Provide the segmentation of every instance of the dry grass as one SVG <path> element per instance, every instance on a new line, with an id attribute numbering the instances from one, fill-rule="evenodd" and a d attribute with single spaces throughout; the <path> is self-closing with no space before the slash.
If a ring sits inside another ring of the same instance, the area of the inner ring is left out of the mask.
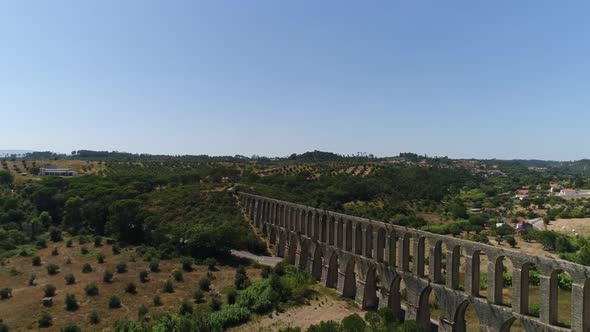
<path id="1" fill-rule="evenodd" d="M 107 169 L 104 163 L 99 164 L 97 161 L 73 160 L 35 160 L 35 165 L 40 168 L 45 167 L 49 165 L 60 168 L 68 168 L 78 172 L 79 175 L 90 174 L 95 174 L 102 170 Z M 38 180 L 41 176 L 35 176 L 27 172 L 22 163 L 21 160 L 14 161 L 6 160 L 8 170 L 14 174 L 16 182 L 23 182 L 27 180 Z M 25 172 L 27 173 L 24 177 L 14 170 L 15 164 L 21 172 Z M 34 161 L 26 160 L 27 167 L 32 167 Z M 83 170 L 85 166 L 87 170 Z"/>
<path id="2" fill-rule="evenodd" d="M 111 330 L 114 322 L 121 318 L 137 319 L 137 309 L 142 303 L 150 309 L 148 316 L 161 312 L 177 311 L 183 300 L 192 301 L 193 292 L 198 288 L 198 280 L 207 274 L 207 266 L 195 266 L 194 272 L 184 272 L 184 282 L 174 282 L 175 292 L 170 295 L 161 291 L 164 280 L 174 280 L 170 273 L 175 269 L 181 269 L 181 263 L 177 260 L 160 261 L 161 272 L 155 273 L 149 272 L 150 281 L 144 284 L 140 282 L 138 275 L 141 270 L 149 270 L 149 263 L 136 256 L 134 249 L 126 249 L 119 255 L 113 255 L 110 244 L 96 249 L 91 243 L 84 245 L 91 250 L 88 255 L 81 255 L 80 246 L 75 240 L 73 248 L 66 248 L 65 243 L 50 244 L 48 248 L 35 253 L 42 258 L 43 266 L 37 267 L 32 266 L 30 257 L 14 257 L 6 264 L 0 268 L 0 288 L 9 287 L 13 289 L 13 297 L 7 300 L 0 301 L 0 316 L 13 331 L 37 329 L 37 318 L 41 312 L 46 311 L 53 317 L 53 326 L 46 331 L 59 331 L 61 327 L 70 323 L 75 323 L 85 331 Z M 232 285 L 236 269 L 224 266 L 214 273 L 215 278 L 211 285 L 212 290 L 204 299 L 208 300 L 212 292 L 220 293 L 226 287 Z M 42 306 L 43 288 L 47 283 L 57 286 L 57 294 L 52 307 L 46 308 Z M 75 294 L 80 307 L 76 312 L 69 312 L 65 310 L 64 298 L 67 293 Z M 84 287 L 92 282 L 96 283 L 99 289 L 99 295 L 94 297 L 87 296 L 84 291 Z M 121 299 L 122 307 L 118 309 L 108 309 L 108 300 L 111 295 L 116 295 Z M 99 325 L 89 325 L 88 316 L 93 309 L 97 311 L 101 319 Z M 49 276 L 45 266 L 50 263 L 58 264 L 61 269 L 57 275 Z M 114 281 L 110 284 L 102 281 L 103 273 L 107 269 L 115 273 Z M 125 293 L 124 288 L 128 282 L 133 282 L 137 287 L 137 294 L 133 295 Z M 121 274 L 116 273 L 116 265 L 121 262 L 126 262 L 129 272 Z M 248 268 L 248 274 L 253 281 L 260 279 L 259 269 Z M 66 286 L 64 276 L 71 272 L 76 278 L 76 284 Z M 84 275 L 81 271 L 84 263 L 90 263 L 95 271 Z M 153 296 L 159 294 L 164 304 L 160 307 L 153 307 Z M 100 251 L 107 256 L 104 264 L 97 264 L 96 255 Z M 31 274 L 37 274 L 36 286 L 28 286 L 28 280 Z M 60 256 L 52 256 L 51 252 L 57 246 Z M 11 270 L 19 271 L 19 275 L 11 275 Z M 65 264 L 69 257 L 71 264 Z"/>
<path id="3" fill-rule="evenodd" d="M 584 237 L 590 237 L 590 218 L 575 218 L 571 219 L 559 219 L 550 222 L 550 224 L 546 226 L 548 230 L 552 230 L 569 236 L 575 236 L 577 232 L 577 234 Z"/>

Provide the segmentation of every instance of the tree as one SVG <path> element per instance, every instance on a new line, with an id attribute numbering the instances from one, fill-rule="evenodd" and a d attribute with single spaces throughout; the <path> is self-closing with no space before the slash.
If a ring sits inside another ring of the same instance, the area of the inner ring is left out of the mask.
<path id="1" fill-rule="evenodd" d="M 140 207 L 140 203 L 138 200 L 130 199 L 124 199 L 115 202 L 110 208 L 110 217 L 107 224 L 107 230 L 118 237 L 121 241 L 127 241 L 133 243 L 137 243 L 143 239 L 143 222 L 139 214 Z"/>
<path id="2" fill-rule="evenodd" d="M 69 229 L 71 233 L 76 234 L 78 230 L 82 228 L 83 214 L 82 208 L 83 204 L 83 200 L 77 196 L 68 199 L 65 204 L 64 211 L 63 223 L 65 227 Z"/>
<path id="3" fill-rule="evenodd" d="M 14 177 L 13 176 L 9 171 L 2 170 L 1 172 L 0 170 L 0 185 L 7 185 L 12 183 Z"/>
<path id="4" fill-rule="evenodd" d="M 506 237 L 506 241 L 512 248 L 516 247 L 517 243 L 516 238 L 515 240 L 514 236 L 510 235 Z"/>

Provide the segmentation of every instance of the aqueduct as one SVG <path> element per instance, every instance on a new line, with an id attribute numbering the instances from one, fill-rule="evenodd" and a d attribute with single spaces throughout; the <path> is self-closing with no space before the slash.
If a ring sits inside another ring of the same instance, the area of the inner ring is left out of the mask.
<path id="1" fill-rule="evenodd" d="M 328 287 L 335 288 L 343 296 L 352 298 L 364 309 L 389 307 L 398 318 L 416 320 L 424 330 L 431 330 L 429 296 L 434 292 L 440 307 L 439 331 L 466 331 L 465 312 L 467 306 L 473 305 L 483 331 L 509 331 L 514 321 L 519 320 L 526 331 L 590 331 L 590 268 L 565 261 L 526 255 L 516 251 L 342 214 L 249 194 L 238 191 L 239 202 L 254 224 L 276 248 L 277 255 L 286 258 L 288 262 L 306 270 Z M 571 329 L 558 324 L 558 276 L 559 272 L 566 272 L 572 277 L 571 308 Z M 529 315 L 529 271 L 533 265 L 540 271 L 539 317 Z M 506 258 L 512 262 L 512 300 L 510 306 L 503 303 L 503 262 Z M 480 291 L 480 268 L 487 271 L 487 288 L 485 296 Z M 480 263 L 480 257 L 486 255 L 487 270 Z M 460 274 L 459 265 L 463 258 L 465 272 Z M 399 291 L 402 282 L 405 286 L 405 294 Z M 402 296 L 407 308 L 401 308 Z"/>

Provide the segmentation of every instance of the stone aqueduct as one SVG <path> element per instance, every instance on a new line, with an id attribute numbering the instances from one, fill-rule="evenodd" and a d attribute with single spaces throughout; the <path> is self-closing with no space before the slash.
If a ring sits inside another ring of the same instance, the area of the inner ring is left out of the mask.
<path id="1" fill-rule="evenodd" d="M 509 331 L 515 320 L 519 320 L 526 331 L 567 331 L 571 329 L 558 326 L 558 272 L 567 272 L 573 278 L 572 293 L 571 331 L 590 331 L 590 268 L 569 262 L 526 255 L 515 251 L 356 217 L 322 210 L 245 193 L 238 191 L 239 202 L 254 224 L 275 246 L 277 255 L 286 258 L 288 262 L 307 270 L 327 287 L 336 288 L 341 295 L 352 298 L 364 309 L 388 307 L 400 318 L 416 320 L 426 331 L 431 329 L 429 298 L 432 291 L 437 297 L 441 311 L 438 331 L 466 331 L 465 312 L 468 305 L 473 305 L 483 331 Z M 528 270 L 535 265 L 540 272 L 539 318 L 528 315 L 529 299 Z M 512 261 L 512 305 L 503 305 L 502 296 L 504 258 Z M 487 297 L 480 296 L 480 255 L 487 255 Z M 401 282 L 406 286 L 405 304 L 406 308 L 402 309 L 400 287 Z M 464 287 L 460 287 L 460 263 L 464 254 Z"/>

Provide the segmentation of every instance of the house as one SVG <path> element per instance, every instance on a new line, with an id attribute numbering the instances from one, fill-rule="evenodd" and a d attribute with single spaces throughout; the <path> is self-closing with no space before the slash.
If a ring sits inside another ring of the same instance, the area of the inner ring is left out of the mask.
<path id="1" fill-rule="evenodd" d="M 561 189 L 558 195 L 561 196 L 575 196 L 577 195 L 577 191 L 574 189 Z"/>
<path id="2" fill-rule="evenodd" d="M 517 192 L 518 195 L 528 195 L 529 193 L 529 189 L 526 189 L 522 188 L 524 189 L 519 189 Z"/>
<path id="3" fill-rule="evenodd" d="M 515 198 L 516 198 L 522 201 L 522 200 L 529 199 L 529 195 L 525 194 L 526 195 L 516 195 Z"/>
<path id="4" fill-rule="evenodd" d="M 40 171 L 39 175 L 42 176 L 54 175 L 55 176 L 73 176 L 77 174 L 77 172 L 70 169 L 62 168 L 41 168 Z"/>
<path id="5" fill-rule="evenodd" d="M 519 234 L 524 231 L 527 231 L 533 228 L 533 225 L 523 218 L 519 216 L 518 221 L 514 226 L 515 231 Z"/>

